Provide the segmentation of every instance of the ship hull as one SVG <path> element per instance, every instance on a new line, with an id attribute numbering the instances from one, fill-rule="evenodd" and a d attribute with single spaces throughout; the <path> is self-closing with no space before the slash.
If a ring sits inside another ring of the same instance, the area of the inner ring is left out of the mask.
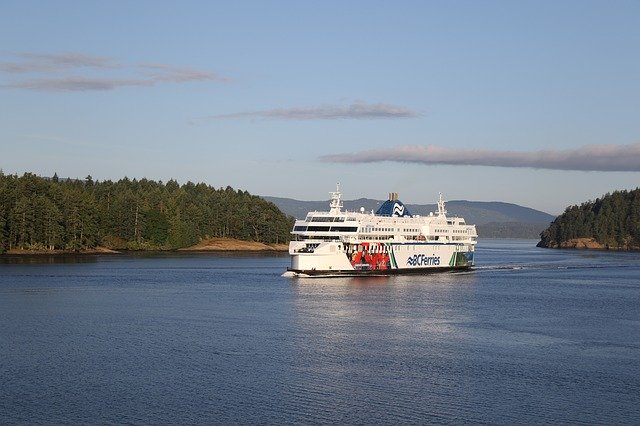
<path id="1" fill-rule="evenodd" d="M 299 276 L 350 276 L 416 274 L 422 274 L 460 270 L 466 270 L 474 266 L 474 254 L 473 247 L 461 244 L 398 243 L 368 242 L 362 242 L 355 243 L 327 242 L 319 243 L 311 252 L 299 251 L 300 244 L 294 243 L 290 244 L 291 264 L 287 271 Z"/>
<path id="2" fill-rule="evenodd" d="M 312 270 L 298 270 L 287 268 L 287 271 L 298 277 L 346 277 L 369 276 L 409 275 L 422 275 L 449 272 L 461 272 L 470 270 L 473 266 L 466 266 L 450 267 L 413 268 L 392 269 L 382 270 Z"/>

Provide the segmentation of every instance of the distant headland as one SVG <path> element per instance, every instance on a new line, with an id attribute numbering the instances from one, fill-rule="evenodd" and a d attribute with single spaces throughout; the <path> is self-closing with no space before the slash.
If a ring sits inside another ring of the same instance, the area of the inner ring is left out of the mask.
<path id="1" fill-rule="evenodd" d="M 630 191 L 616 191 L 595 200 L 572 206 L 567 208 L 564 213 L 556 218 L 547 229 L 540 234 L 541 240 L 537 247 L 556 248 L 597 249 L 616 250 L 640 250 L 640 188 Z"/>

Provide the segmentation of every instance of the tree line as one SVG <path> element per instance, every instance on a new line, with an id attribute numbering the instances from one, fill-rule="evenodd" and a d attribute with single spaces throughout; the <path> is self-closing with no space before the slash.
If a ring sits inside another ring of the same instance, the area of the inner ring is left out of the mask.
<path id="1" fill-rule="evenodd" d="M 540 246 L 551 247 L 576 238 L 592 238 L 604 246 L 611 248 L 618 248 L 635 249 L 640 248 L 640 188 L 630 191 L 615 191 L 593 201 L 585 202 L 579 206 L 575 205 L 567 208 L 564 213 L 556 218 L 547 229 L 540 234 L 541 238 Z"/>
<path id="2" fill-rule="evenodd" d="M 287 243 L 294 219 L 285 215 L 272 203 L 241 190 L 235 190 L 229 186 L 217 189 L 205 184 L 188 182 L 182 185 L 172 179 L 167 182 L 124 178 L 117 181 L 95 181 L 89 176 L 84 180 L 60 179 L 55 174 L 53 178 L 43 178 L 27 172 L 23 176 L 3 174 L 0 169 L 0 253 L 12 249 L 45 250 L 82 250 L 103 246 L 116 249 L 143 250 L 173 249 L 191 246 L 206 238 L 225 237 L 267 243 Z"/>

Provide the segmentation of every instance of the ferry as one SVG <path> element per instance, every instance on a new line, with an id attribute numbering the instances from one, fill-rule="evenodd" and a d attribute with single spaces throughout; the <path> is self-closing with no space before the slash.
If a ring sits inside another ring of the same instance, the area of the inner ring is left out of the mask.
<path id="1" fill-rule="evenodd" d="M 294 276 L 338 276 L 381 275 L 405 273 L 422 273 L 451 270 L 468 269 L 474 266 L 474 254 L 477 238 L 476 225 L 466 225 L 464 218 L 447 216 L 443 196 L 439 195 L 436 211 L 423 216 L 411 214 L 409 210 L 398 198 L 398 193 L 390 193 L 388 198 L 376 212 L 365 212 L 363 207 L 359 212 L 342 211 L 343 205 L 339 184 L 335 191 L 330 193 L 329 211 L 309 212 L 304 220 L 296 220 L 292 232 L 293 238 L 289 245 L 291 264 L 287 271 Z"/>

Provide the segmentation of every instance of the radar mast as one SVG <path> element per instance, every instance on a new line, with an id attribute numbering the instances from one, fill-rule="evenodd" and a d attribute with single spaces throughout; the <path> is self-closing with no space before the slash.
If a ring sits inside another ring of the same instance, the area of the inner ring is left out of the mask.
<path id="1" fill-rule="evenodd" d="M 340 185 L 338 182 L 336 186 L 336 191 L 332 192 L 330 192 L 331 197 L 330 206 L 330 214 L 339 214 L 341 213 L 341 209 L 343 206 L 341 199 Z"/>
<path id="2" fill-rule="evenodd" d="M 447 212 L 445 208 L 445 202 L 443 198 L 442 193 L 439 193 L 439 197 L 437 205 L 438 208 L 437 212 L 438 216 L 445 216 Z"/>

